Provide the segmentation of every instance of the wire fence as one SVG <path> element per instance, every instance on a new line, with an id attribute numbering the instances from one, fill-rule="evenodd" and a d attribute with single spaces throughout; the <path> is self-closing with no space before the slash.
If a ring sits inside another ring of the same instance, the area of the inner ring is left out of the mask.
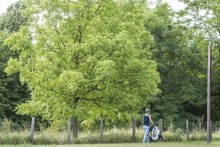
<path id="1" fill-rule="evenodd" d="M 184 121 L 180 123 L 181 122 L 168 122 L 161 119 L 159 120 L 154 122 L 156 126 L 160 126 L 162 131 L 175 131 L 177 128 L 186 131 L 186 129 L 187 127 L 189 131 L 206 131 L 207 127 L 207 122 L 197 122 L 193 120 L 189 120 L 187 119 Z M 105 129 L 119 128 L 128 129 L 132 127 L 134 124 L 137 129 L 141 129 L 143 124 L 138 121 L 132 120 L 136 122 L 135 123 L 131 121 L 126 124 L 124 123 L 123 125 L 111 123 L 105 124 L 105 121 L 101 122 L 101 120 L 99 121 L 98 121 L 92 126 L 91 130 L 99 130 L 100 128 L 101 123 Z M 8 124 L 8 128 L 13 131 L 18 131 L 24 129 L 31 128 L 31 119 L 27 121 L 17 122 L 13 122 L 9 120 L 4 120 L 0 121 L 0 128 L 7 127 Z M 47 128 L 49 127 L 49 123 L 47 121 L 43 121 L 40 119 L 36 119 L 35 122 L 35 130 L 38 131 L 41 129 Z M 211 128 L 213 132 L 216 132 L 220 130 L 220 121 L 212 121 L 211 124 Z M 78 129 L 79 130 L 83 130 L 79 124 Z M 66 126 L 63 126 L 63 128 L 68 128 L 66 123 Z M 160 121 L 162 121 L 162 124 L 160 124 Z M 188 123 L 185 122 L 188 121 Z"/>
<path id="2" fill-rule="evenodd" d="M 207 128 L 207 123 L 205 122 L 201 122 L 185 119 L 187 120 L 180 122 L 182 123 L 176 122 L 172 122 L 164 121 L 161 119 L 159 120 L 154 122 L 157 127 L 159 128 L 160 132 L 160 133 L 168 131 L 174 132 L 174 134 L 176 130 L 182 130 L 185 134 L 189 134 L 193 131 L 201 131 L 205 132 Z M 43 121 L 37 118 L 33 117 L 32 118 L 29 122 L 23 122 L 22 125 L 19 124 L 15 122 L 11 122 L 10 120 L 5 120 L 0 122 L 0 131 L 2 130 L 7 131 L 5 130 L 12 131 L 17 131 L 28 128 L 29 135 L 31 140 L 34 141 L 34 133 L 37 132 L 41 131 L 49 127 L 49 123 L 47 121 Z M 119 131 L 123 129 L 126 130 L 133 130 L 129 132 L 132 137 L 132 142 L 135 142 L 136 134 L 137 131 L 142 129 L 142 124 L 138 121 L 137 121 L 132 118 L 131 121 L 126 124 L 121 125 L 112 123 L 113 124 L 105 124 L 105 121 L 101 119 L 97 121 L 94 125 L 92 129 L 89 130 L 92 132 L 99 132 L 100 136 L 100 142 L 104 141 L 103 140 L 103 136 L 110 130 L 115 128 Z M 68 138 L 66 138 L 68 143 L 70 143 L 70 136 L 72 136 L 73 125 L 72 120 L 73 119 L 68 119 L 65 127 L 64 125 L 62 131 L 67 133 Z M 216 132 L 220 130 L 220 121 L 213 121 L 212 120 L 211 125 L 212 132 Z M 83 132 L 84 130 L 78 124 L 77 128 L 79 133 Z"/>

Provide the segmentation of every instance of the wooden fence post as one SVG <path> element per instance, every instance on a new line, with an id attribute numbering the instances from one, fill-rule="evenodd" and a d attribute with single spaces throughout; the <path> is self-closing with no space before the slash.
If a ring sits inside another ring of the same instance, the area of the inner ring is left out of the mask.
<path id="1" fill-rule="evenodd" d="M 100 142 L 103 143 L 103 132 L 104 128 L 103 125 L 104 127 L 103 123 L 103 119 L 101 117 L 100 122 Z"/>
<path id="2" fill-rule="evenodd" d="M 134 118 L 132 116 L 132 142 L 136 142 L 136 123 Z"/>
<path id="3" fill-rule="evenodd" d="M 30 132 L 30 138 L 32 144 L 34 141 L 34 131 L 35 121 L 35 117 L 32 117 L 31 127 Z"/>
<path id="4" fill-rule="evenodd" d="M 161 118 L 159 121 L 159 126 L 160 132 L 159 133 L 162 137 L 163 126 L 162 125 L 163 123 Z"/>
<path id="5" fill-rule="evenodd" d="M 199 122 L 199 131 L 203 130 L 202 129 L 202 124 L 203 123 Z"/>
<path id="6" fill-rule="evenodd" d="M 186 119 L 186 130 L 187 138 L 187 142 L 189 139 L 189 126 L 188 119 Z"/>
<path id="7" fill-rule="evenodd" d="M 195 124 L 193 119 L 192 127 L 191 131 L 192 130 L 194 129 L 195 131 Z"/>
<path id="8" fill-rule="evenodd" d="M 68 118 L 68 138 L 67 141 L 69 145 L 70 143 L 70 138 L 71 126 L 71 120 L 72 119 Z"/>
<path id="9" fill-rule="evenodd" d="M 212 126 L 213 128 L 212 123 L 211 119 L 210 118 L 210 143 L 212 140 L 212 128 L 213 130 Z"/>

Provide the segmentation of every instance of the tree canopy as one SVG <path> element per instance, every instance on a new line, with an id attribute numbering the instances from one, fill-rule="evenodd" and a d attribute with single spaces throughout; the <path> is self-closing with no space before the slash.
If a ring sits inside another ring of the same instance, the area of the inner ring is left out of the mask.
<path id="1" fill-rule="evenodd" d="M 12 49 L 18 51 L 20 55 L 18 59 L 10 59 L 6 71 L 10 74 L 20 72 L 20 78 L 23 83 L 27 83 L 31 91 L 32 99 L 17 107 L 18 113 L 34 115 L 38 115 L 50 121 L 55 125 L 66 122 L 67 117 L 77 117 L 85 125 L 89 125 L 101 117 L 113 121 L 119 119 L 126 120 L 135 115 L 137 111 L 146 106 L 147 102 L 153 98 L 159 91 L 157 85 L 160 80 L 159 75 L 156 69 L 156 62 L 152 60 L 149 50 L 153 45 L 153 39 L 149 32 L 144 29 L 144 14 L 148 13 L 144 1 L 116 1 L 112 0 L 98 1 L 52 1 L 44 0 L 40 2 L 37 0 L 27 1 L 27 8 L 24 12 L 30 21 L 28 26 L 22 28 L 19 32 L 12 35 L 6 42 L 11 45 Z"/>

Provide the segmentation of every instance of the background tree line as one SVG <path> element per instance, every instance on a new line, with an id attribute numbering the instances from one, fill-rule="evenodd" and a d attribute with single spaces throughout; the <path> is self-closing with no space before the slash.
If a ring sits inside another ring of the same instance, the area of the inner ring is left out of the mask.
<path id="1" fill-rule="evenodd" d="M 126 120 L 129 120 L 131 116 L 138 119 L 142 116 L 144 107 L 151 107 L 153 120 L 163 119 L 168 122 L 184 122 L 186 118 L 195 120 L 206 119 L 206 85 L 207 63 L 207 50 L 208 42 L 203 39 L 207 36 L 215 37 L 213 53 L 212 84 L 212 120 L 219 121 L 220 87 L 220 67 L 219 30 L 220 4 L 217 0 L 210 3 L 196 0 L 186 1 L 187 7 L 183 10 L 176 12 L 165 3 L 159 1 L 154 8 L 149 8 L 145 1 L 122 1 L 118 3 L 112 0 L 100 1 L 82 1 L 72 2 L 68 1 L 62 2 L 58 1 L 54 2 L 45 0 L 40 3 L 34 1 L 20 1 L 10 6 L 5 13 L 0 16 L 0 48 L 1 52 L 0 59 L 0 102 L 1 119 L 7 118 L 17 122 L 26 118 L 20 114 L 40 116 L 56 127 L 66 122 L 67 117 L 75 118 L 75 122 L 79 121 L 84 127 L 89 127 L 100 118 L 105 118 L 106 123 L 113 123 L 126 124 Z M 22 18 L 21 10 L 25 10 Z"/>

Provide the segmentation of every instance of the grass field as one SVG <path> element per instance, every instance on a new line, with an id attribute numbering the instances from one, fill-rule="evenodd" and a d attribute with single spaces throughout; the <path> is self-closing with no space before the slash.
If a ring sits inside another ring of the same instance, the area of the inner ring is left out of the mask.
<path id="1" fill-rule="evenodd" d="M 196 141 L 194 142 L 175 142 L 151 143 L 150 144 L 146 143 L 134 143 L 116 144 L 80 144 L 62 145 L 32 145 L 28 144 L 24 145 L 0 145 L 2 147 L 73 147 L 71 146 L 78 147 L 219 147 L 220 145 L 220 141 L 214 141 L 210 144 L 208 144 L 205 142 L 200 142 L 202 141 L 196 142 Z"/>

